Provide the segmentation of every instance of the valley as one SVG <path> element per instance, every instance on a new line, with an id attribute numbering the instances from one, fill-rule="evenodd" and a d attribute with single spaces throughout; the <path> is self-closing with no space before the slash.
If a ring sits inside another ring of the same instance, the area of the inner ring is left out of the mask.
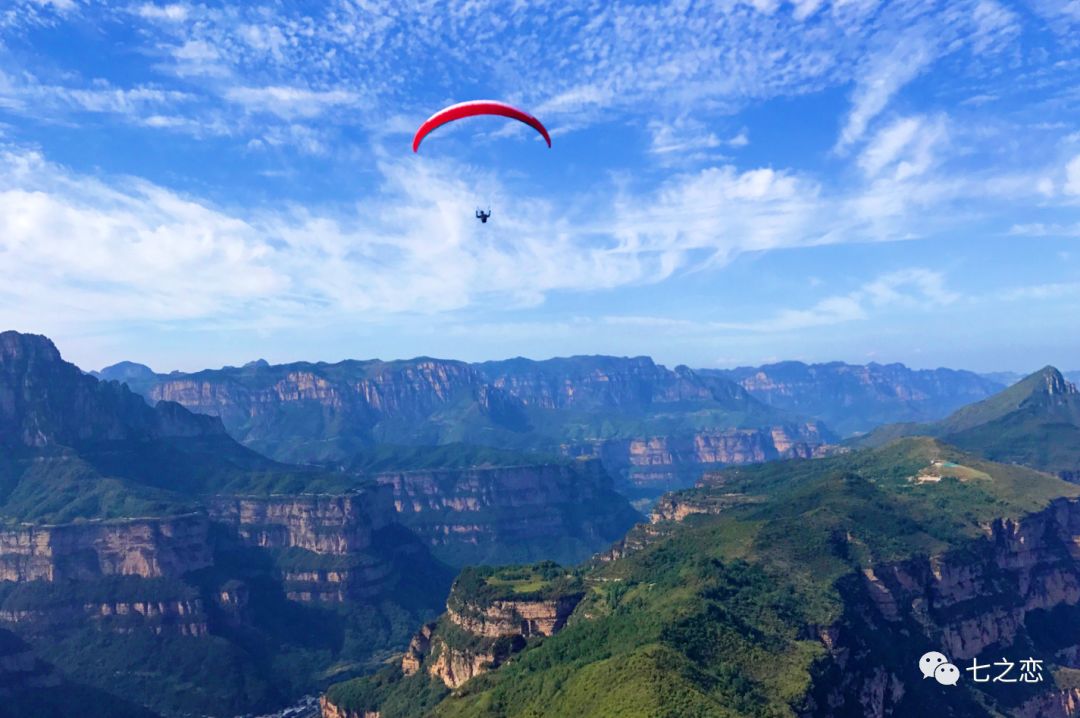
<path id="1" fill-rule="evenodd" d="M 1072 484 L 1076 389 L 1051 367 L 1004 387 L 965 372 L 910 372 L 897 366 L 786 365 L 730 374 L 659 366 L 645 358 L 582 357 L 469 364 L 436 360 L 245 366 L 178 376 L 123 363 L 90 377 L 63 359 L 47 338 L 0 333 L 0 636 L 9 636 L 5 668 L 12 704 L 58 711 L 74 696 L 95 695 L 108 714 L 168 718 L 190 715 L 367 718 L 572 714 L 633 716 L 900 715 L 945 706 L 946 715 L 1038 715 L 1070 705 L 1076 647 L 1059 639 L 1080 604 L 1080 490 Z M 903 662 L 925 642 L 960 661 L 1018 649 L 1037 653 L 1048 667 L 1048 684 L 1010 696 L 969 686 L 945 700 L 908 678 Z M 888 418 L 932 417 L 928 423 L 878 424 L 843 442 L 823 417 L 838 420 L 836 403 L 857 404 L 847 431 Z"/>

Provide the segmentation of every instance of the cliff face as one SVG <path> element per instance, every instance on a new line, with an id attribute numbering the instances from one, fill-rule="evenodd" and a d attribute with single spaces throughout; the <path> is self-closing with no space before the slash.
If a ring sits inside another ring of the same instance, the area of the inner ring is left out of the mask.
<path id="1" fill-rule="evenodd" d="M 436 555 L 454 564 L 491 562 L 498 563 L 536 559 L 579 560 L 621 535 L 638 517 L 622 497 L 614 492 L 611 480 L 598 462 L 579 461 L 572 464 L 542 464 L 527 466 L 385 473 L 376 477 L 377 482 L 391 490 L 400 521 L 429 544 Z"/>
<path id="2" fill-rule="evenodd" d="M 906 693 L 918 688 L 909 672 L 886 665 L 866 666 L 857 665 L 875 652 L 868 642 L 893 638 L 899 643 L 914 630 L 929 636 L 933 646 L 958 664 L 975 657 L 1000 656 L 1023 646 L 1025 652 L 1070 668 L 1079 666 L 1080 641 L 1048 655 L 1045 648 L 1033 647 L 1032 615 L 1044 617 L 1080 603 L 1080 500 L 1060 498 L 1044 511 L 1016 520 L 998 520 L 986 525 L 986 540 L 971 549 L 906 561 L 879 564 L 864 570 L 858 586 L 849 585 L 844 591 L 851 606 L 868 606 L 859 618 L 857 607 L 846 619 L 822 632 L 822 640 L 839 671 L 820 696 L 821 705 L 840 706 L 858 696 L 860 712 L 868 716 L 900 715 L 898 706 Z M 1052 684 L 1014 708 L 1010 715 L 1072 717 L 1080 714 L 1076 689 L 1055 689 Z"/>
<path id="3" fill-rule="evenodd" d="M 276 549 L 299 548 L 318 554 L 341 555 L 365 550 L 371 546 L 373 532 L 385 526 L 394 519 L 390 492 L 382 488 L 350 495 L 311 495 L 256 497 L 216 497 L 210 500 L 209 511 L 214 519 L 233 528 L 245 545 Z"/>
<path id="4" fill-rule="evenodd" d="M 447 605 L 447 611 L 439 622 L 425 625 L 413 638 L 401 662 L 402 674 L 408 676 L 424 670 L 453 690 L 475 677 L 496 668 L 525 646 L 528 638 L 553 635 L 561 629 L 584 596 L 582 590 L 571 590 L 546 597 L 503 598 L 475 603 L 464 600 L 453 591 Z"/>
<path id="5" fill-rule="evenodd" d="M 170 437 L 185 437 L 224 434 L 224 428 L 213 418 L 196 416 L 173 404 L 152 408 L 122 385 L 100 381 L 82 373 L 78 368 L 62 359 L 55 346 L 45 337 L 8 332 L 0 333 L 0 446 L 43 447 L 53 445 L 76 446 L 80 443 Z"/>
<path id="6" fill-rule="evenodd" d="M 122 366 L 101 375 L 127 377 L 151 400 L 173 400 L 196 412 L 220 417 L 232 436 L 251 447 L 281 460 L 320 460 L 345 461 L 377 442 L 428 445 L 459 441 L 490 445 L 552 449 L 571 439 L 589 441 L 596 436 L 611 435 L 610 426 L 647 426 L 654 414 L 663 414 L 666 427 L 673 428 L 671 418 L 706 412 L 717 427 L 779 425 L 780 412 L 767 408 L 734 382 L 681 367 L 669 370 L 646 357 L 626 358 L 597 356 L 535 361 L 521 359 L 473 364 L 425 358 L 394 362 L 348 361 L 336 364 L 306 363 L 272 366 L 263 363 L 188 374 L 153 375 L 153 380 Z M 785 440 L 766 438 L 768 445 L 756 450 L 760 454 L 775 450 L 786 456 Z M 680 425 L 672 433 L 684 442 L 695 431 Z M 737 448 L 704 446 L 701 451 L 734 452 Z M 702 432 L 701 442 L 709 443 L 709 432 Z M 615 434 L 627 439 L 628 430 L 619 430 Z"/>
<path id="7" fill-rule="evenodd" d="M 395 569 L 372 549 L 375 532 L 387 526 L 395 517 L 389 489 L 374 487 L 361 493 L 346 495 L 312 495 L 257 497 L 217 497 L 210 502 L 210 512 L 214 520 L 225 525 L 243 545 L 287 552 L 279 564 L 287 598 L 301 602 L 343 602 L 350 599 L 364 600 L 378 595 L 386 589 Z"/>
<path id="8" fill-rule="evenodd" d="M 446 615 L 450 622 L 473 635 L 491 638 L 519 635 L 526 638 L 537 636 L 550 636 L 560 630 L 581 599 L 580 593 L 546 600 L 496 600 L 484 608 L 470 607 L 458 612 L 448 607 Z"/>
<path id="9" fill-rule="evenodd" d="M 181 517 L 137 519 L 52 526 L 25 526 L 0 530 L 0 581 L 46 581 L 87 580 L 104 576 L 127 575 L 147 578 L 178 577 L 185 572 L 209 566 L 212 561 L 208 538 L 209 523 L 204 515 L 193 514 Z"/>
<path id="10" fill-rule="evenodd" d="M 418 425 L 433 412 L 456 400 L 477 396 L 482 381 L 465 363 L 423 359 L 410 362 L 349 361 L 334 365 L 301 363 L 271 367 L 264 364 L 185 375 L 166 375 L 146 390 L 149 399 L 174 401 L 198 413 L 219 416 L 232 435 L 242 442 L 280 459 L 313 458 L 345 459 L 374 440 L 378 424 L 394 420 L 406 425 Z"/>
<path id="11" fill-rule="evenodd" d="M 739 387 L 730 382 L 710 379 L 681 366 L 671 370 L 656 364 L 648 357 L 623 358 L 602 356 L 594 356 L 535 361 L 524 359 L 487 362 L 475 366 L 490 383 L 528 406 L 544 409 L 574 409 L 623 408 L 640 410 L 654 404 L 669 404 L 719 401 L 731 404 L 747 404 L 748 397 Z"/>
<path id="12" fill-rule="evenodd" d="M 802 424 L 781 425 L 756 429 L 729 429 L 694 432 L 686 435 L 649 437 L 598 441 L 564 446 L 562 451 L 569 456 L 591 456 L 601 458 L 605 465 L 626 476 L 631 483 L 640 488 L 669 489 L 690 485 L 698 478 L 703 467 L 747 464 L 787 458 L 812 458 L 825 455 L 831 450 L 830 437 L 817 423 L 811 422 Z"/>
<path id="13" fill-rule="evenodd" d="M 209 634 L 208 618 L 201 600 L 197 597 L 181 597 L 169 599 L 139 600 L 111 599 L 107 600 L 75 600 L 65 603 L 52 602 L 32 608 L 0 608 L 0 622 L 26 635 L 46 636 L 91 626 L 117 633 L 149 632 L 158 635 L 170 634 L 194 637 L 201 637 Z"/>
<path id="14" fill-rule="evenodd" d="M 1011 645 L 1030 611 L 1080 603 L 1080 501 L 1058 500 L 1047 510 L 1022 519 L 996 521 L 987 527 L 988 544 L 983 554 L 973 561 L 971 554 L 946 554 L 939 557 L 877 566 L 864 572 L 865 587 L 883 617 L 890 622 L 908 616 L 939 628 L 947 656 L 962 659 L 974 657 L 991 645 Z M 1006 584 L 1016 589 L 1003 594 L 998 587 Z"/>

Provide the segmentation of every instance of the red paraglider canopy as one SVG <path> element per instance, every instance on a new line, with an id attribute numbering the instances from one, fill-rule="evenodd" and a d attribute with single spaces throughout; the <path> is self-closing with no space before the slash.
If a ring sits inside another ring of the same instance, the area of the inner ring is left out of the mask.
<path id="1" fill-rule="evenodd" d="M 491 100 L 479 100 L 459 103 L 445 108 L 434 114 L 419 127 L 413 139 L 413 151 L 417 152 L 421 141 L 431 132 L 442 125 L 459 119 L 481 115 L 491 115 L 502 116 L 518 120 L 534 128 L 543 136 L 549 148 L 551 147 L 551 138 L 546 128 L 537 118 L 528 113 L 502 102 Z"/>

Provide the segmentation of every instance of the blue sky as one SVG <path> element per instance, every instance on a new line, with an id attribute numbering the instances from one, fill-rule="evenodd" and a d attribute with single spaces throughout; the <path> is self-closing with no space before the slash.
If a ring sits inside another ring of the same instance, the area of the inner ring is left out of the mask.
<path id="1" fill-rule="evenodd" d="M 50 334 L 67 357 L 88 368 L 130 358 L 162 370 L 236 364 L 261 356 L 273 361 L 429 355 L 467 359 L 588 353 L 649 354 L 670 365 L 725 366 L 783 359 L 873 361 L 992 370 L 1080 366 L 1080 9 L 1076 0 L 901 2 L 802 0 L 798 2 L 546 2 L 337 0 L 238 4 L 9 0 L 0 7 L 0 327 Z M 492 117 L 463 122 L 433 133 L 415 156 L 408 147 L 417 124 L 446 103 L 481 98 L 504 99 L 537 114 L 553 133 L 552 150 L 525 126 Z M 492 206 L 494 219 L 482 226 L 472 216 L 476 206 Z"/>

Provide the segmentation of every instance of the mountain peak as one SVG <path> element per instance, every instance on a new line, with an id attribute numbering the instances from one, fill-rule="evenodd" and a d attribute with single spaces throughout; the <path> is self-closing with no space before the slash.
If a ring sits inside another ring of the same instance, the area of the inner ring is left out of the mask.
<path id="1" fill-rule="evenodd" d="M 93 371 L 89 373 L 100 380 L 127 382 L 131 380 L 152 380 L 157 375 L 149 366 L 130 361 L 122 361 L 103 368 L 99 371 Z"/>
<path id="2" fill-rule="evenodd" d="M 1024 387 L 1025 391 L 1031 395 L 1042 394 L 1052 396 L 1078 393 L 1076 386 L 1069 382 L 1058 369 L 1049 365 L 1030 375 L 1018 383 L 1015 387 Z"/>
<path id="3" fill-rule="evenodd" d="M 51 340 L 44 336 L 33 334 L 26 334 L 11 330 L 0 332 L 0 361 L 9 361 L 24 358 L 37 358 L 47 361 L 61 361 L 61 356 L 58 350 Z"/>
<path id="4" fill-rule="evenodd" d="M 152 408 L 125 386 L 99 380 L 84 373 L 75 365 L 63 360 L 55 345 L 46 337 L 9 331 L 0 334 L 0 446 L 44 446 L 57 444 L 68 446 L 94 441 L 172 436 L 214 435 L 224 433 L 223 427 L 217 419 L 195 415 L 178 407 Z"/>

